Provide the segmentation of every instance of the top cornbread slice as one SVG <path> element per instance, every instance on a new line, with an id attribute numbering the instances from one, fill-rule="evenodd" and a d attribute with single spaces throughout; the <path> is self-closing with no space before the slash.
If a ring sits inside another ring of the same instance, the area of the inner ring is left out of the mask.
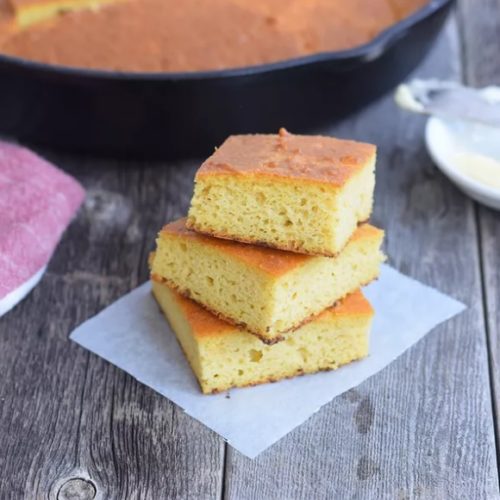
<path id="1" fill-rule="evenodd" d="M 375 179 L 376 146 L 369 144 L 327 137 L 292 135 L 282 129 L 278 135 L 242 135 L 229 137 L 217 151 L 203 163 L 196 175 L 194 192 L 187 220 L 188 227 L 213 236 L 250 243 L 264 244 L 276 248 L 297 252 L 332 256 L 339 252 L 354 232 L 359 222 L 366 221 L 371 214 Z"/>
<path id="2" fill-rule="evenodd" d="M 191 298 L 224 319 L 245 328 L 267 342 L 274 342 L 281 339 L 281 333 L 296 328 L 347 295 L 378 276 L 380 264 L 384 257 L 380 250 L 384 232 L 368 224 L 360 226 L 342 251 L 336 257 L 310 256 L 205 236 L 185 228 L 185 219 L 164 226 L 158 237 L 156 254 L 151 269 L 153 277 L 162 279 L 182 294 Z"/>

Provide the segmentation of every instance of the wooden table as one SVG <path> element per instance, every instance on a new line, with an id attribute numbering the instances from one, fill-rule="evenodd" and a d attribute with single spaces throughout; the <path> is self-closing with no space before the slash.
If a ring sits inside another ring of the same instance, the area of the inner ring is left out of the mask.
<path id="1" fill-rule="evenodd" d="M 22 499 L 159 499 L 163 498 L 316 499 L 499 498 L 498 475 L 500 361 L 500 214 L 478 206 L 459 192 L 435 169 L 423 146 L 424 119 L 398 111 L 389 96 L 353 118 L 324 132 L 370 141 L 380 146 L 374 222 L 387 229 L 386 248 L 393 266 L 466 302 L 468 311 L 442 325 L 379 374 L 335 400 L 255 460 L 249 460 L 224 443 L 222 439 L 163 398 L 113 366 L 69 341 L 68 335 L 73 328 L 148 278 L 146 258 L 161 224 L 187 212 L 196 162 L 170 164 L 124 163 L 79 158 L 42 152 L 78 178 L 89 192 L 85 205 L 64 237 L 41 284 L 19 307 L 0 320 L 0 498 Z M 461 79 L 472 85 L 500 84 L 500 0 L 462 0 L 434 50 L 417 73 L 421 76 Z"/>

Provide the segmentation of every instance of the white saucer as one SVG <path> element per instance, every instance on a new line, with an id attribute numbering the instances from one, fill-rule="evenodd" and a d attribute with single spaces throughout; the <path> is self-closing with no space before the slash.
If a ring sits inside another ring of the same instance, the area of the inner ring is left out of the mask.
<path id="1" fill-rule="evenodd" d="M 435 117 L 430 117 L 427 123 L 425 134 L 426 145 L 429 153 L 439 169 L 466 194 L 478 202 L 500 211 L 500 187 L 494 187 L 475 179 L 460 169 L 458 163 L 458 159 L 461 154 L 483 155 L 500 162 L 500 130 L 468 122 L 456 121 L 450 121 Z M 498 179 L 494 170 L 495 182 L 500 182 L 500 168 L 498 169 Z"/>

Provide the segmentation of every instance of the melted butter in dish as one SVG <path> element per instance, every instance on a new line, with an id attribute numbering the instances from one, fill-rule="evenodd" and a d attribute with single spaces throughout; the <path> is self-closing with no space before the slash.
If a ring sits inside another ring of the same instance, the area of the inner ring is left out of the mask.
<path id="1" fill-rule="evenodd" d="M 492 157 L 477 153 L 465 152 L 460 152 L 456 155 L 455 162 L 456 166 L 462 173 L 475 180 L 489 187 L 500 190 L 500 162 Z"/>
<path id="2" fill-rule="evenodd" d="M 500 210 L 500 129 L 463 121 L 445 120 L 432 116 L 427 123 L 425 138 L 428 150 L 437 167 L 466 194 L 477 201 L 496 210 Z"/>

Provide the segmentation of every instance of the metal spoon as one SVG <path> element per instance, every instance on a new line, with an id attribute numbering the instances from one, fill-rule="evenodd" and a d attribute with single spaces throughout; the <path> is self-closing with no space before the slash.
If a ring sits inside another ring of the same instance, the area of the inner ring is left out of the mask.
<path id="1" fill-rule="evenodd" d="M 397 87 L 395 94 L 395 101 L 402 108 L 414 112 L 439 116 L 446 118 L 453 118 L 480 123 L 490 126 L 500 128 L 500 87 L 491 86 L 481 89 L 475 89 L 461 85 L 457 83 L 435 80 L 420 80 L 416 79 L 406 84 L 402 84 Z"/>

